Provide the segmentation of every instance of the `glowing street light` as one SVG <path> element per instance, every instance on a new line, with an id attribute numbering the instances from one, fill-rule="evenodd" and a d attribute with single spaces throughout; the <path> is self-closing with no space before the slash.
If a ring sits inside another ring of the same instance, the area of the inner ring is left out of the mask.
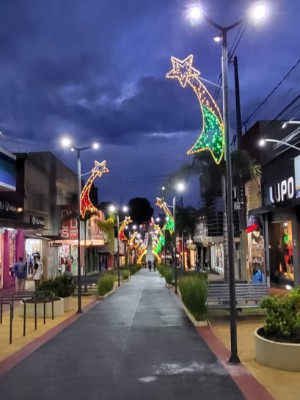
<path id="1" fill-rule="evenodd" d="M 282 124 L 282 129 L 284 129 L 289 125 L 300 125 L 300 121 L 294 120 L 290 120 L 285 122 Z"/>
<path id="2" fill-rule="evenodd" d="M 268 13 L 266 3 L 259 1 L 255 1 L 247 17 L 240 20 L 230 25 L 224 27 L 207 17 L 202 8 L 198 5 L 191 7 L 188 12 L 192 23 L 202 20 L 204 20 L 217 29 L 220 33 L 219 37 L 222 44 L 222 86 L 223 108 L 223 118 L 225 142 L 226 176 L 226 199 L 228 234 L 227 240 L 228 244 L 229 285 L 230 303 L 230 325 L 231 347 L 231 355 L 229 361 L 231 363 L 240 363 L 237 352 L 237 333 L 236 314 L 235 291 L 234 251 L 234 234 L 233 221 L 232 198 L 232 169 L 231 164 L 230 141 L 229 114 L 228 76 L 228 60 L 227 37 L 227 33 L 247 20 L 251 20 L 256 23 L 263 21 L 266 17 Z"/>
<path id="3" fill-rule="evenodd" d="M 82 147 L 74 147 L 72 139 L 70 136 L 65 136 L 61 138 L 60 142 L 63 148 L 73 151 L 77 152 L 77 179 L 78 183 L 77 190 L 77 226 L 78 232 L 77 239 L 78 237 L 77 250 L 77 257 L 78 291 L 78 308 L 77 313 L 82 313 L 81 300 L 82 295 L 81 276 L 81 268 L 80 261 L 81 257 L 80 236 L 80 231 L 81 221 L 80 214 L 81 206 L 80 208 L 81 186 L 81 161 L 80 156 L 82 151 L 90 149 L 98 149 L 100 144 L 96 143 L 91 145 Z"/>
<path id="4" fill-rule="evenodd" d="M 268 142 L 273 142 L 279 144 L 281 144 L 290 148 L 292 148 L 298 151 L 300 151 L 300 148 L 287 142 L 275 139 L 271 139 L 265 138 L 266 139 L 261 139 L 259 142 L 259 146 L 262 147 L 264 147 L 267 141 Z"/>

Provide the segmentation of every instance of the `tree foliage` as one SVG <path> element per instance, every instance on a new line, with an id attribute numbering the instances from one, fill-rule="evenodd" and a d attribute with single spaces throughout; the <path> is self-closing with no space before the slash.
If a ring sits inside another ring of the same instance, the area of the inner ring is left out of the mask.
<path id="1" fill-rule="evenodd" d="M 145 198 L 134 198 L 129 201 L 128 206 L 130 211 L 129 212 L 131 219 L 135 222 L 139 224 L 148 223 L 153 215 L 154 210 L 151 206 L 150 202 Z"/>

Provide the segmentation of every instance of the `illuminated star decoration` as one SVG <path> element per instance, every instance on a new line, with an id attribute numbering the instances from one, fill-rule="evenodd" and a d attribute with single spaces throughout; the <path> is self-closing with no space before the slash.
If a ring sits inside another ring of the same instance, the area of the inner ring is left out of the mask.
<path id="1" fill-rule="evenodd" d="M 91 187 L 96 177 L 101 177 L 103 173 L 107 173 L 110 171 L 109 170 L 106 166 L 106 161 L 102 161 L 101 163 L 97 161 L 95 161 L 95 163 L 94 167 L 91 171 L 91 174 L 88 179 L 81 192 L 80 199 L 80 214 L 82 218 L 84 218 L 86 213 L 88 210 L 92 212 L 94 211 L 98 211 L 98 210 L 93 204 L 90 199 L 89 195 Z"/>
<path id="2" fill-rule="evenodd" d="M 129 216 L 125 216 L 125 218 L 121 224 L 120 223 L 119 232 L 119 239 L 120 241 L 124 241 L 128 239 L 127 238 L 124 233 L 125 226 L 126 226 L 130 223 L 132 223 L 131 217 Z"/>
<path id="3" fill-rule="evenodd" d="M 174 57 L 171 57 L 173 67 L 171 71 L 167 73 L 166 77 L 169 79 L 177 79 L 182 87 L 185 88 L 187 83 L 191 86 L 197 96 L 200 106 L 202 114 L 202 130 L 195 144 L 188 150 L 187 154 L 193 154 L 207 150 L 211 153 L 216 165 L 220 163 L 222 159 L 224 151 L 224 130 L 222 117 L 219 108 L 206 87 L 200 80 L 200 72 L 192 67 L 193 55 L 190 55 L 183 60 L 180 60 Z"/>
<path id="4" fill-rule="evenodd" d="M 168 207 L 166 202 L 162 199 L 160 198 L 156 198 L 156 203 L 154 204 L 162 209 L 163 209 L 166 215 L 166 222 L 163 227 L 162 230 L 169 230 L 169 231 L 171 235 L 174 231 L 174 220 L 173 216 Z"/>

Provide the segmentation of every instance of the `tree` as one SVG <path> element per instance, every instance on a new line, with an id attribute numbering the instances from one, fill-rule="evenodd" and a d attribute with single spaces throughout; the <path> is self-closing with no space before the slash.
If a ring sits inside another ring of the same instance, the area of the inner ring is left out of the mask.
<path id="1" fill-rule="evenodd" d="M 128 206 L 130 210 L 130 215 L 132 220 L 137 223 L 140 224 L 147 223 L 150 221 L 154 211 L 149 201 L 145 198 L 134 198 L 130 200 L 129 201 Z"/>

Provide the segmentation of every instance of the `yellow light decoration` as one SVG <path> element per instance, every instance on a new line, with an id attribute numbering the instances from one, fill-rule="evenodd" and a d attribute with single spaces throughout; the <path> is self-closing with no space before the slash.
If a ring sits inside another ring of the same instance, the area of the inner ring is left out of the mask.
<path id="1" fill-rule="evenodd" d="M 124 233 L 125 226 L 126 226 L 131 223 L 132 223 L 131 217 L 129 216 L 125 216 L 125 218 L 120 225 L 119 230 L 119 240 L 122 241 L 127 240 L 127 238 Z"/>
<path id="2" fill-rule="evenodd" d="M 130 238 L 129 243 L 131 249 L 132 249 L 136 248 L 135 241 L 136 238 L 138 234 L 138 232 L 134 232 Z"/>
<path id="3" fill-rule="evenodd" d="M 101 177 L 103 173 L 107 173 L 110 171 L 109 170 L 106 166 L 106 161 L 102 161 L 101 163 L 97 161 L 95 161 L 95 163 L 94 167 L 91 171 L 91 174 L 88 179 L 81 192 L 80 199 L 80 213 L 82 218 L 84 218 L 87 211 L 98 211 L 98 210 L 92 203 L 89 196 L 91 187 L 96 177 Z"/>
<path id="4" fill-rule="evenodd" d="M 201 72 L 192 67 L 193 55 L 190 55 L 183 60 L 171 56 L 171 61 L 174 68 L 165 75 L 169 79 L 177 79 L 182 87 L 185 88 L 187 83 L 188 83 L 195 93 L 198 99 L 200 105 L 202 116 L 202 130 L 196 142 L 187 152 L 188 155 L 209 150 L 217 165 L 221 162 L 224 152 L 224 145 L 225 141 L 224 134 L 224 129 L 222 117 L 218 106 L 205 86 L 199 78 Z"/>
<path id="5" fill-rule="evenodd" d="M 171 235 L 174 231 L 174 219 L 172 214 L 168 207 L 166 202 L 162 199 L 160 198 L 156 198 L 156 202 L 155 205 L 162 209 L 165 213 L 167 218 L 167 222 L 164 225 L 163 230 L 168 229 Z"/>
<path id="6" fill-rule="evenodd" d="M 157 254 L 153 252 L 152 253 L 153 255 L 156 259 L 158 264 L 161 264 L 161 257 Z"/>
<path id="7" fill-rule="evenodd" d="M 142 264 L 142 261 L 144 257 L 147 253 L 147 250 L 143 250 L 143 251 L 140 255 L 137 260 L 137 264 Z"/>

